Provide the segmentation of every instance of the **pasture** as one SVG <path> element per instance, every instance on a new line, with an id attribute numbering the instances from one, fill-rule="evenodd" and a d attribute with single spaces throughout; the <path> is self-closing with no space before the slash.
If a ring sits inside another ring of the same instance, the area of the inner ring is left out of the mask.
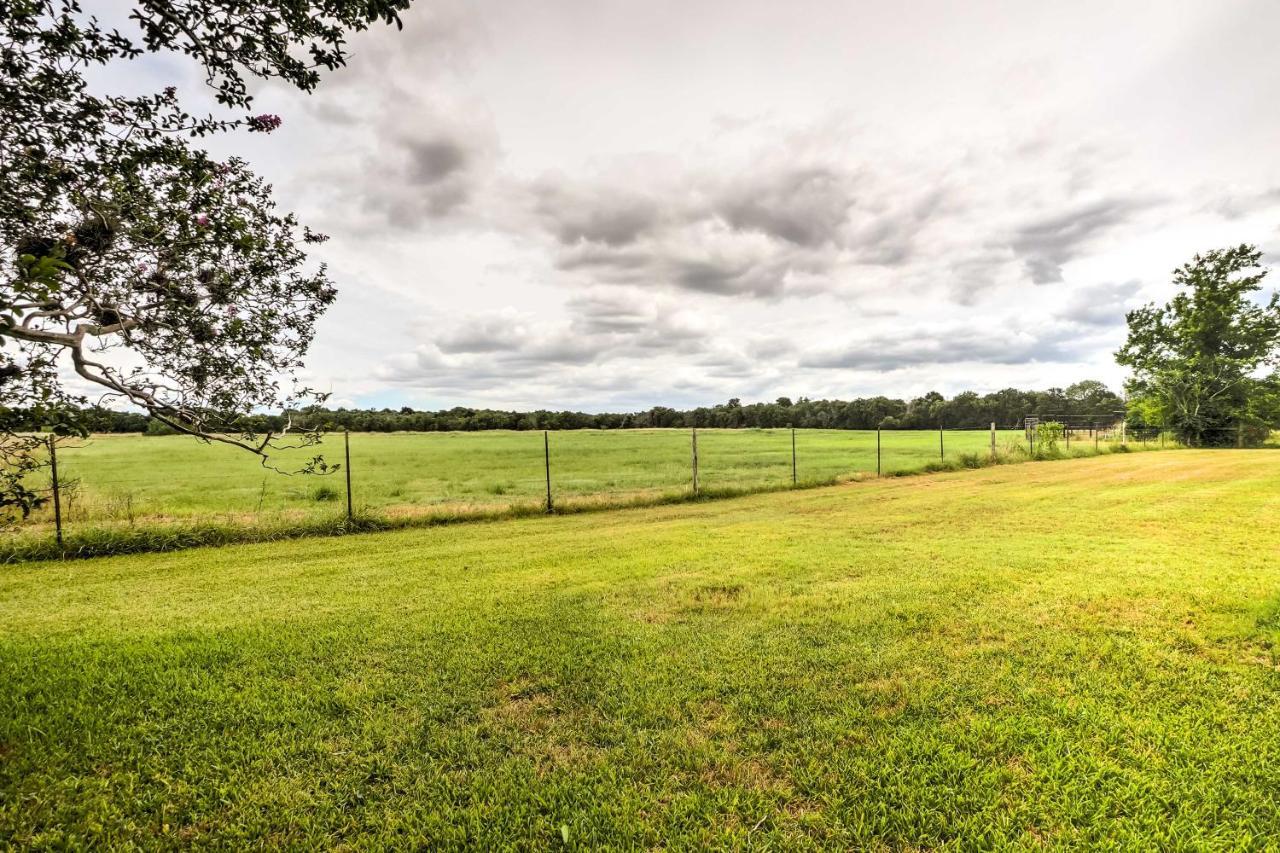
<path id="1" fill-rule="evenodd" d="M 180 436 L 96 435 L 85 441 L 70 441 L 59 450 L 60 476 L 64 483 L 64 519 L 71 525 L 149 524 L 209 519 L 246 523 L 256 519 L 307 519 L 345 511 L 345 473 L 322 476 L 286 476 L 263 470 L 257 459 L 242 450 Z M 542 432 L 471 432 L 352 434 L 350 438 L 354 503 L 358 510 L 389 515 L 499 508 L 545 501 L 546 485 Z M 552 488 L 556 498 L 623 498 L 689 490 L 691 479 L 691 442 L 688 430 L 576 430 L 550 433 Z M 704 489 L 748 489 L 791 483 L 791 431 L 778 430 L 699 430 L 699 480 Z M 797 478 L 803 484 L 876 471 L 875 431 L 797 430 Z M 937 431 L 886 431 L 881 442 L 884 473 L 911 472 L 941 458 Z M 951 456 L 990 452 L 987 431 L 947 431 L 944 450 Z M 288 469 L 319 451 L 330 462 L 343 462 L 343 435 L 329 433 L 320 449 L 280 454 L 280 464 Z M 998 432 L 998 446 L 1008 449 L 1021 443 L 1020 432 Z M 52 512 L 44 511 L 33 520 L 37 526 L 48 526 Z"/>
<path id="2" fill-rule="evenodd" d="M 1280 453 L 1188 450 L 1008 466 L 673 506 L 3 568 L 0 572 L 0 845 L 62 847 L 621 848 L 755 846 L 769 849 L 1067 847 L 1260 849 L 1280 838 L 1276 769 L 1280 764 Z M 388 446 L 423 447 L 420 437 L 387 436 Z M 682 447 L 671 438 L 672 469 Z"/>

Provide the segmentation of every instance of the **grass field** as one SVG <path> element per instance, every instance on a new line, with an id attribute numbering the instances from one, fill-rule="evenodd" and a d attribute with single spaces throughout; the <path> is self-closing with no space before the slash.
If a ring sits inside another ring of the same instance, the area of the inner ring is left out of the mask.
<path id="1" fill-rule="evenodd" d="M 1020 465 L 664 507 L 0 569 L 0 844 L 57 847 L 551 847 L 986 848 L 1002 846 L 1260 850 L 1280 838 L 1280 525 L 1280 452 L 1185 451 Z"/>
<path id="2" fill-rule="evenodd" d="M 345 512 L 345 472 L 326 476 L 286 476 L 264 470 L 255 457 L 238 449 L 177 436 L 103 435 L 67 443 L 58 451 L 64 521 L 71 530 L 149 527 L 207 522 L 235 525 L 279 525 L 334 518 Z M 365 514 L 387 517 L 488 512 L 543 503 L 547 492 L 542 432 L 496 432 L 357 434 L 350 436 L 354 507 Z M 686 430 L 582 431 L 553 432 L 550 441 L 553 493 L 560 502 L 584 498 L 604 503 L 690 491 L 690 435 Z M 792 482 L 790 430 L 700 430 L 699 435 L 699 478 L 702 489 L 753 489 Z M 799 430 L 796 437 L 797 479 L 803 484 L 876 471 L 876 436 L 873 431 Z M 923 431 L 884 432 L 881 464 L 885 473 L 911 472 L 940 459 L 939 433 Z M 984 431 L 947 431 L 944 450 L 952 460 L 966 453 L 989 453 L 989 434 Z M 49 536 L 53 518 L 51 506 L 16 531 L 18 536 Z M 329 462 L 343 462 L 342 435 L 329 435 L 321 450 Z M 281 454 L 280 465 L 293 468 L 317 451 Z M 1002 450 L 1020 445 L 1020 433 L 998 432 L 997 444 Z"/>

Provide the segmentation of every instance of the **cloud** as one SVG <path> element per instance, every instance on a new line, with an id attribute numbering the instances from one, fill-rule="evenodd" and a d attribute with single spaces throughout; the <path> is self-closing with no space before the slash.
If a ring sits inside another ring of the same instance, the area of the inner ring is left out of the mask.
<path id="1" fill-rule="evenodd" d="M 654 229 L 661 221 L 661 210 L 657 200 L 634 190 L 601 184 L 586 186 L 575 186 L 566 181 L 545 177 L 529 186 L 538 217 L 560 243 L 569 246 L 581 243 L 592 243 L 615 247 L 631 244 Z"/>
<path id="2" fill-rule="evenodd" d="M 1131 219 L 1137 213 L 1151 206 L 1152 202 L 1139 198 L 1112 197 L 1077 206 L 1065 212 L 1033 220 L 1018 227 L 1012 237 L 1010 245 L 1024 263 L 1028 274 L 1035 285 L 1062 282 L 1062 267 L 1078 256 L 1092 241 Z"/>
<path id="3" fill-rule="evenodd" d="M 791 274 L 826 270 L 828 264 L 821 254 L 810 255 L 800 250 L 779 246 L 776 240 L 757 232 L 735 230 L 713 219 L 700 219 L 621 246 L 580 241 L 559 251 L 557 267 L 566 272 L 580 273 L 589 282 L 673 289 L 720 296 L 743 295 L 772 298 L 783 294 Z"/>
<path id="4" fill-rule="evenodd" d="M 1224 194 L 1209 204 L 1207 209 L 1229 220 L 1240 219 L 1255 213 L 1280 206 L 1280 186 L 1261 190 L 1240 190 Z"/>
<path id="5" fill-rule="evenodd" d="M 427 185 L 436 184 L 465 169 L 471 158 L 471 151 L 468 145 L 460 140 L 441 136 L 431 138 L 409 140 L 405 145 L 409 157 L 410 167 L 407 175 L 414 183 Z"/>
<path id="6" fill-rule="evenodd" d="M 850 208 L 855 204 L 853 192 L 856 179 L 851 175 L 827 164 L 797 168 L 789 168 L 773 173 L 751 174 L 740 180 L 729 182 L 714 205 L 713 211 L 731 227 L 740 230 L 756 230 L 782 241 L 811 248 L 840 243 Z"/>
<path id="7" fill-rule="evenodd" d="M 315 96 L 299 97 L 297 109 L 308 115 L 319 131 L 308 144 L 326 152 L 310 170 L 306 182 L 327 229 L 336 232 L 411 231 L 472 212 L 473 204 L 494 180 L 498 157 L 497 130 L 477 96 L 463 81 L 471 69 L 471 57 L 482 38 L 476 12 L 450 0 L 404 14 L 404 32 L 382 27 L 353 35 L 349 65 L 326 76 L 325 83 Z"/>
<path id="8" fill-rule="evenodd" d="M 644 363 L 659 353 L 693 357 L 707 351 L 712 328 L 704 319 L 679 307 L 673 300 L 654 299 L 641 291 L 614 288 L 586 292 L 568 301 L 566 321 L 553 324 L 537 322 L 536 317 L 508 308 L 465 316 L 435 333 L 432 340 L 418 346 L 411 354 L 391 357 L 378 372 L 384 380 L 437 390 L 461 387 L 500 379 L 507 383 L 535 377 L 553 368 L 584 367 L 600 368 L 621 363 Z M 439 328 L 439 321 L 421 325 Z"/>
<path id="9" fill-rule="evenodd" d="M 904 329 L 898 333 L 875 333 L 833 348 L 821 349 L 803 356 L 799 364 L 804 367 L 883 371 L 926 365 L 952 365 L 961 363 L 1018 364 L 1029 362 L 1072 362 L 1079 358 L 1080 352 L 1068 330 L 1055 327 L 1036 334 L 1008 327 L 981 329 L 964 326 L 937 326 L 939 327 Z"/>
<path id="10" fill-rule="evenodd" d="M 612 175 L 569 178 L 545 175 L 530 187 L 537 222 L 554 241 L 557 268 L 586 284 L 614 284 L 719 296 L 749 296 L 773 300 L 796 288 L 810 291 L 821 288 L 821 280 L 835 269 L 849 242 L 859 237 L 865 244 L 889 237 L 855 233 L 847 213 L 855 203 L 853 173 L 822 164 L 773 166 L 763 161 L 746 173 L 704 168 L 691 172 L 649 163 L 649 168 L 615 169 Z"/>
<path id="11" fill-rule="evenodd" d="M 1074 289 L 1055 313 L 1058 318 L 1085 326 L 1106 327 L 1122 325 L 1125 321 L 1126 302 L 1134 297 L 1142 287 L 1141 281 L 1132 280 L 1124 282 L 1099 284 L 1094 286 Z"/>
<path id="12" fill-rule="evenodd" d="M 518 350 L 530 336 L 529 327 L 523 318 L 512 310 L 508 309 L 493 314 L 467 317 L 459 324 L 436 337 L 435 346 L 439 352 L 447 354 L 508 352 Z"/>

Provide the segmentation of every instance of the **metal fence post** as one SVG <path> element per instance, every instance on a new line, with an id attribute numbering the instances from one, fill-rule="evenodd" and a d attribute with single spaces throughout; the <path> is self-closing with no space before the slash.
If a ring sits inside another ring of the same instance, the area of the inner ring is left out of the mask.
<path id="1" fill-rule="evenodd" d="M 997 451 L 996 446 L 996 423 L 991 421 L 990 428 L 990 452 L 993 460 L 996 456 Z"/>
<path id="2" fill-rule="evenodd" d="M 698 468 L 698 451 L 696 426 L 691 428 L 692 471 L 692 491 L 694 496 L 697 496 L 699 491 Z"/>
<path id="3" fill-rule="evenodd" d="M 794 425 L 791 428 L 791 449 L 792 475 L 793 485 L 796 485 L 798 481 L 797 474 L 796 447 L 796 435 Z"/>
<path id="4" fill-rule="evenodd" d="M 352 487 L 350 455 L 349 438 L 349 429 L 344 429 L 345 482 L 346 486 L 346 498 L 347 518 L 349 522 L 353 520 L 353 510 Z"/>
<path id="5" fill-rule="evenodd" d="M 1064 430 L 1066 450 L 1069 454 L 1070 448 L 1070 444 L 1071 430 L 1069 425 L 1064 425 Z"/>
<path id="6" fill-rule="evenodd" d="M 553 512 L 553 504 L 551 478 L 551 473 L 549 457 L 549 432 L 544 429 L 544 455 L 546 479 L 546 512 L 549 514 Z"/>
<path id="7" fill-rule="evenodd" d="M 63 534 L 60 501 L 60 486 L 58 476 L 56 449 L 56 435 L 50 435 L 48 441 L 51 469 L 51 482 L 55 519 L 55 533 L 56 543 L 61 553 L 63 547 Z"/>

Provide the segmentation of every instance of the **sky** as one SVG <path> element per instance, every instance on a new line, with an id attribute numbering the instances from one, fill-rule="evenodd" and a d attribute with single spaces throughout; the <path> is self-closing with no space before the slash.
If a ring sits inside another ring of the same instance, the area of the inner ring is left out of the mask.
<path id="1" fill-rule="evenodd" d="M 1272 0 L 1177 0 L 1067 3 L 820 0 L 561 0 L 420 2 L 404 15 L 403 31 L 382 27 L 350 38 L 351 60 L 307 96 L 272 82 L 258 85 L 254 110 L 282 116 L 280 131 L 218 140 L 221 152 L 242 154 L 274 184 L 280 204 L 332 238 L 314 254 L 327 264 L 341 294 L 320 326 L 304 378 L 338 405 L 443 408 L 456 405 L 610 411 L 803 397 L 895 396 L 1060 386 L 1091 377 L 1119 389 L 1123 376 L 1112 355 L 1124 338 L 1124 311 L 1171 297 L 1170 272 L 1198 252 L 1248 241 L 1280 265 L 1280 87 L 1280 4 Z M 203 99 L 199 75 L 179 57 L 148 57 L 126 71 L 129 84 L 154 89 L 175 82 L 192 105 Z"/>

